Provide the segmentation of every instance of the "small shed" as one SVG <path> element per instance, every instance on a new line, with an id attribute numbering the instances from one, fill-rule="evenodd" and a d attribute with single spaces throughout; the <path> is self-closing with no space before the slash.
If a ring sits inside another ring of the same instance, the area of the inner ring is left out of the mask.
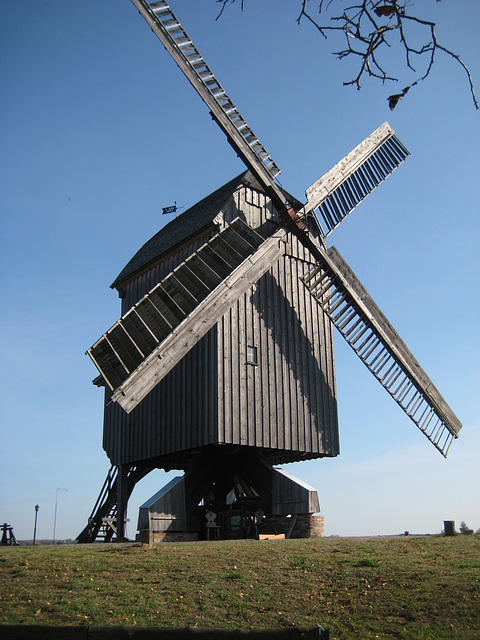
<path id="1" fill-rule="evenodd" d="M 187 530 L 185 499 L 185 485 L 183 476 L 177 476 L 165 485 L 161 490 L 156 493 L 143 504 L 139 507 L 139 514 L 137 527 L 139 531 L 146 530 L 153 532 L 178 532 Z"/>
<path id="2" fill-rule="evenodd" d="M 320 512 L 320 508 L 317 490 L 282 469 L 275 468 L 273 475 L 273 502 L 272 515 L 275 516 L 293 514 L 312 514 Z"/>

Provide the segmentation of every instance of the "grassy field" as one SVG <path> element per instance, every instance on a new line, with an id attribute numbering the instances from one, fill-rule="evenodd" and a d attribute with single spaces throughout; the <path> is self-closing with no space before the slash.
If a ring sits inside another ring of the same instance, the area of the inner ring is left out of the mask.
<path id="1" fill-rule="evenodd" d="M 459 536 L 452 537 L 332 538 L 309 540 L 168 543 L 154 548 L 133 544 L 119 545 L 25 546 L 0 548 L 0 624 L 101 625 L 195 626 L 205 628 L 276 628 L 294 625 L 306 627 L 328 624 L 334 639 L 371 639 L 398 638 L 411 640 L 450 639 L 472 640 L 480 638 L 480 536 Z"/>

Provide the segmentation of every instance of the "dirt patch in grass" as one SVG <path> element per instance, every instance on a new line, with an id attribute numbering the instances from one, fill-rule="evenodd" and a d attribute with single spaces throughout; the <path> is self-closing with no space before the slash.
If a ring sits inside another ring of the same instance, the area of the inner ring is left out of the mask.
<path id="1" fill-rule="evenodd" d="M 292 540 L 264 542 L 204 543 L 169 543 L 153 548 L 141 545 L 94 545 L 10 547 L 0 549 L 0 624 L 101 625 L 188 626 L 206 628 L 277 628 L 295 625 L 305 627 L 328 624 L 334 639 L 386 639 L 425 640 L 442 639 L 475 640 L 480 637 L 480 536 L 416 537 L 393 538 Z"/>

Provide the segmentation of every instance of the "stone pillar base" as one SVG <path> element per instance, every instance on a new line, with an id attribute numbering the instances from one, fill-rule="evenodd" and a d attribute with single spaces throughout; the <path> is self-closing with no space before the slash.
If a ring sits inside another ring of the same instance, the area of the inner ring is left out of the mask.
<path id="1" fill-rule="evenodd" d="M 320 515 L 308 514 L 299 514 L 289 538 L 324 538 L 324 517 Z M 292 516 L 275 516 L 266 519 L 264 524 L 261 529 L 260 533 L 267 532 L 273 533 L 274 532 L 287 534 L 290 529 L 292 522 Z"/>

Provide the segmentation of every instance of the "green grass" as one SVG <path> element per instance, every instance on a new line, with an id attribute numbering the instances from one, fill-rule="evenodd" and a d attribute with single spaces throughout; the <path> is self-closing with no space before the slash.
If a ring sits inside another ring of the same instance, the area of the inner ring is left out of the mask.
<path id="1" fill-rule="evenodd" d="M 393 538 L 300 540 L 260 542 L 167 543 L 154 548 L 131 544 L 124 545 L 0 547 L 0 624 L 99 625 L 197 626 L 203 628 L 277 628 L 295 625 L 305 627 L 328 624 L 333 639 L 386 639 L 424 640 L 443 639 L 473 640 L 480 637 L 480 536 L 432 537 L 410 537 Z"/>

